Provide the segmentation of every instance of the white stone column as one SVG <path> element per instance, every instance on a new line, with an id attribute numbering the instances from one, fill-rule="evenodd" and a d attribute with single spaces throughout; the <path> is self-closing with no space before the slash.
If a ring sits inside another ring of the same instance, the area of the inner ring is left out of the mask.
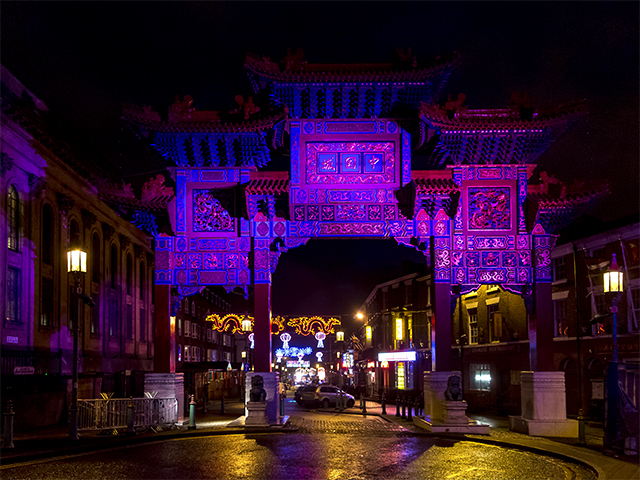
<path id="1" fill-rule="evenodd" d="M 578 438 L 578 421 L 566 419 L 566 401 L 564 372 L 544 372 L 522 371 L 521 376 L 521 416 L 509 416 L 510 429 L 518 432 L 536 436 L 550 436 L 574 438 Z"/>
<path id="2" fill-rule="evenodd" d="M 270 425 L 275 425 L 279 423 L 279 374 L 276 372 L 248 372 L 246 376 L 245 387 L 245 402 L 246 402 L 250 399 L 251 381 L 252 377 L 258 375 L 262 376 L 264 383 L 264 387 L 266 394 L 267 407 L 265 413 Z M 248 416 L 248 411 L 245 403 L 245 416 Z"/>
<path id="3" fill-rule="evenodd" d="M 424 412 L 425 420 L 432 422 L 444 422 L 444 413 L 442 403 L 445 399 L 444 393 L 447 388 L 448 378 L 453 375 L 461 376 L 460 371 L 451 371 L 447 372 L 424 372 L 424 403 L 425 407 Z"/>
<path id="4" fill-rule="evenodd" d="M 184 377 L 183 373 L 145 373 L 145 392 L 157 392 L 156 398 L 176 398 L 178 403 L 178 424 L 184 424 Z"/>

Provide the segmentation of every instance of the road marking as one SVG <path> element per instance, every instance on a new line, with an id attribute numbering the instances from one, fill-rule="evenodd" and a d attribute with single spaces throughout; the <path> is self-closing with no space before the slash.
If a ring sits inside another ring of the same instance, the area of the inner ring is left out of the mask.
<path id="1" fill-rule="evenodd" d="M 463 472 L 459 472 L 453 473 L 447 476 L 446 478 L 452 478 L 460 476 L 465 476 L 463 475 L 478 468 L 476 467 L 469 467 Z"/>

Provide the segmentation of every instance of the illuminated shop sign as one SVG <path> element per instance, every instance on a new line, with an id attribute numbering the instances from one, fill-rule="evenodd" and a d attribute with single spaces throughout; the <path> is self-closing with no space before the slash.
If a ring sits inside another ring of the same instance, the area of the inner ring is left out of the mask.
<path id="1" fill-rule="evenodd" d="M 378 362 L 412 361 L 416 361 L 416 351 L 399 351 L 395 352 L 378 353 Z"/>
<path id="2" fill-rule="evenodd" d="M 403 323 L 402 318 L 397 318 L 396 321 L 396 340 L 398 341 L 402 341 L 403 339 Z"/>
<path id="3" fill-rule="evenodd" d="M 287 362 L 287 366 L 288 368 L 293 367 L 310 367 L 310 361 L 298 361 L 288 360 Z"/>

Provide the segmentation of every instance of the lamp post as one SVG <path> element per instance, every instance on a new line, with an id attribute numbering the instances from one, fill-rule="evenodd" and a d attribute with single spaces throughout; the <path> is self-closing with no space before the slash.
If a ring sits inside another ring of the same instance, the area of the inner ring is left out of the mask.
<path id="1" fill-rule="evenodd" d="M 72 373 L 72 395 L 69 413 L 69 438 L 73 440 L 78 440 L 78 369 L 78 333 L 80 320 L 80 305 L 82 292 L 81 275 L 87 272 L 86 263 L 87 253 L 79 249 L 76 249 L 67 251 L 68 269 L 68 273 L 73 273 L 76 290 L 76 319 L 73 325 L 73 350 Z"/>
<path id="2" fill-rule="evenodd" d="M 607 402 L 605 422 L 605 449 L 612 450 L 617 438 L 618 414 L 618 371 L 617 332 L 617 323 L 618 301 L 620 296 L 623 291 L 623 274 L 618 267 L 615 254 L 613 254 L 610 269 L 604 273 L 604 294 L 612 294 L 612 302 L 611 313 L 613 314 L 612 327 L 612 361 L 608 363 L 607 372 Z"/>

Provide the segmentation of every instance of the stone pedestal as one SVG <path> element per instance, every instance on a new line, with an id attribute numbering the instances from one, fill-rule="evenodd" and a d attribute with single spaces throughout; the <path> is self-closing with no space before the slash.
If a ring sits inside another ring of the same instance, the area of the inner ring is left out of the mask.
<path id="1" fill-rule="evenodd" d="M 281 420 L 279 417 L 279 374 L 276 372 L 248 372 L 245 378 L 245 397 L 248 401 L 250 399 L 251 381 L 254 376 L 258 375 L 262 376 L 264 383 L 264 388 L 266 392 L 266 405 L 265 414 L 269 425 L 276 425 L 280 424 Z M 248 418 L 249 413 L 246 404 L 245 407 L 245 416 Z"/>
<path id="2" fill-rule="evenodd" d="M 509 416 L 510 430 L 535 436 L 578 438 L 578 420 L 570 420 L 566 418 L 566 404 L 564 372 L 542 372 L 522 371 L 521 376 L 521 416 Z"/>
<path id="3" fill-rule="evenodd" d="M 182 373 L 145 373 L 145 384 L 144 388 L 145 392 L 157 392 L 156 398 L 176 398 L 178 405 L 178 424 L 185 424 L 184 411 L 184 377 Z"/>
<path id="4" fill-rule="evenodd" d="M 265 413 L 267 408 L 267 402 L 253 402 L 249 401 L 246 405 L 247 413 L 245 420 L 245 427 L 260 427 L 269 426 L 269 422 Z"/>
<path id="5" fill-rule="evenodd" d="M 467 425 L 469 422 L 466 412 L 468 405 L 466 401 L 445 401 L 440 402 L 443 409 L 443 424 L 460 425 Z"/>
<path id="6" fill-rule="evenodd" d="M 424 417 L 414 416 L 412 423 L 430 432 L 441 433 L 459 433 L 490 434 L 489 426 L 470 419 L 466 416 L 467 403 L 463 401 L 452 401 L 444 399 L 449 377 L 453 375 L 460 376 L 460 372 L 424 372 L 424 378 L 425 412 Z"/>

